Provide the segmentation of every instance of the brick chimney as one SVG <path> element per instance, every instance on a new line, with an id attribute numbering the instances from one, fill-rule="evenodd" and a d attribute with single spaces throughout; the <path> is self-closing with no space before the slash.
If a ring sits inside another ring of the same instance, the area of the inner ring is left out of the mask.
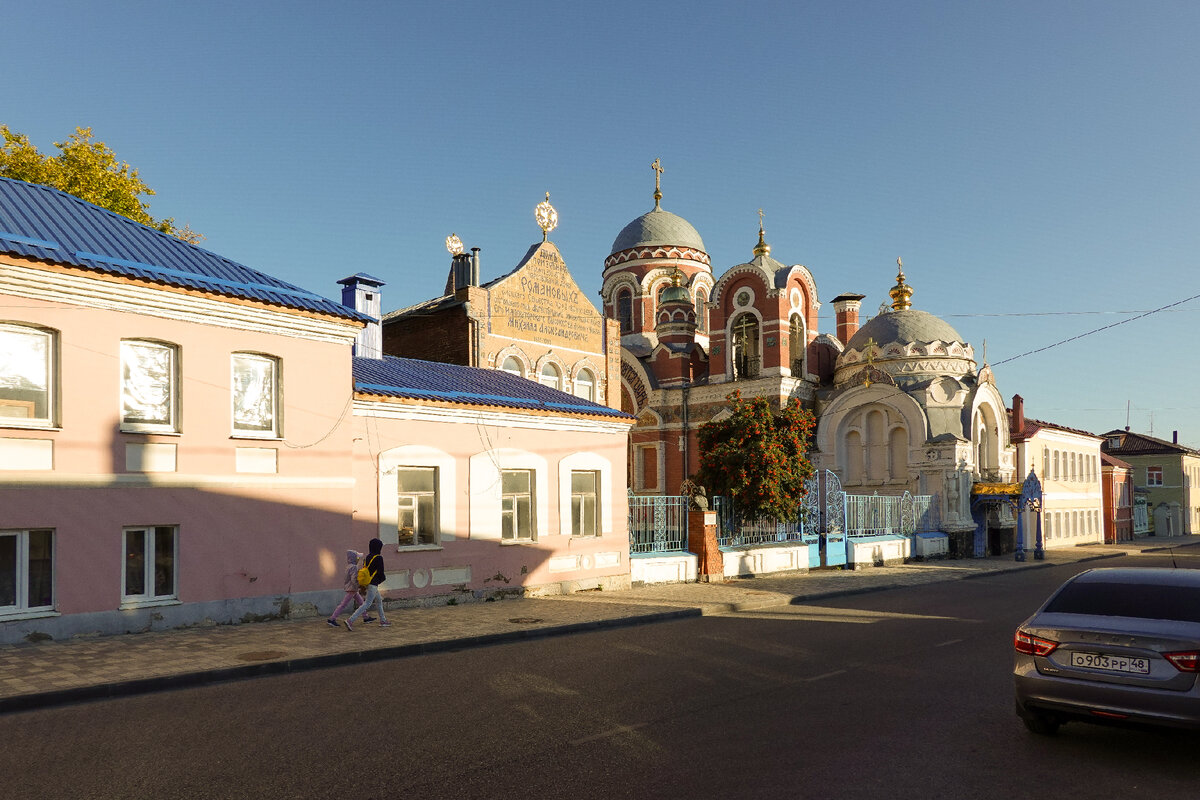
<path id="1" fill-rule="evenodd" d="M 834 298 L 833 302 L 836 319 L 836 336 L 844 347 L 859 328 L 859 311 L 865 295 L 850 293 L 844 293 Z"/>
<path id="2" fill-rule="evenodd" d="M 1018 394 L 1014 394 L 1012 401 L 1012 410 L 1010 432 L 1013 435 L 1022 435 L 1025 425 L 1025 418 L 1023 404 L 1023 398 Z"/>
<path id="3" fill-rule="evenodd" d="M 1174 430 L 1173 432 L 1172 443 L 1174 444 L 1178 444 L 1178 430 Z"/>

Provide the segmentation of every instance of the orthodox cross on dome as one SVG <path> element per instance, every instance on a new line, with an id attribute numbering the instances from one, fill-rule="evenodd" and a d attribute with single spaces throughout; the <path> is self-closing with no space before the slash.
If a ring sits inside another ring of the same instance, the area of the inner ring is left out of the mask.
<path id="1" fill-rule="evenodd" d="M 557 227 L 558 223 L 558 214 L 556 210 L 549 202 L 549 192 L 546 192 L 546 200 L 535 207 L 535 220 L 543 232 L 543 242 L 547 241 L 549 232 Z"/>
<path id="2" fill-rule="evenodd" d="M 898 267 L 897 284 L 888 292 L 893 301 L 892 306 L 892 310 L 905 310 L 911 308 L 911 299 L 913 292 L 913 288 L 905 283 L 902 260 L 898 257 L 896 261 Z"/>
<path id="3" fill-rule="evenodd" d="M 864 383 L 865 387 L 871 386 L 870 371 L 874 369 L 874 363 L 875 349 L 879 346 L 871 336 L 864 345 L 864 349 L 867 365 L 865 369 L 866 373 L 866 377 Z"/>
<path id="4" fill-rule="evenodd" d="M 758 208 L 758 214 L 760 222 L 759 236 L 759 240 L 753 251 L 755 256 L 764 256 L 769 254 L 771 248 L 765 241 L 765 234 L 763 226 L 763 219 L 764 213 L 762 208 Z"/>
<path id="5" fill-rule="evenodd" d="M 664 170 L 660 163 L 660 159 L 656 157 L 650 168 L 655 171 L 655 190 L 654 194 L 655 206 L 655 210 L 660 210 L 660 203 L 662 196 L 660 185 L 660 179 Z"/>

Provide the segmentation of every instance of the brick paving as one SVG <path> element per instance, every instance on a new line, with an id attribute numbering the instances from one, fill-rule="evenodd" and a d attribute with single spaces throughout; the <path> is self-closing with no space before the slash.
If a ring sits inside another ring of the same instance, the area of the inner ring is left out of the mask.
<path id="1" fill-rule="evenodd" d="M 429 608 L 400 608 L 389 610 L 390 629 L 373 624 L 357 625 L 354 632 L 330 628 L 322 617 L 27 644 L 0 646 L 0 712 L 10 711 L 208 683 L 475 646 L 698 615 L 742 612 L 842 595 L 976 577 L 989 574 L 1200 544 L 1200 535 L 1113 545 L 1096 545 L 1048 551 L 1044 561 L 1015 562 L 1011 557 L 937 561 L 857 570 L 816 570 L 718 582 L 642 586 L 620 591 L 593 591 L 555 597 L 508 599 Z"/>

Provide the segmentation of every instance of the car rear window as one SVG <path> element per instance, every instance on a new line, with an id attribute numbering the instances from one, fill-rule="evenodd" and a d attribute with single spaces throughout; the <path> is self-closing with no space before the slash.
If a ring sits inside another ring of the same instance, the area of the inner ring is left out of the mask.
<path id="1" fill-rule="evenodd" d="M 1045 608 L 1044 612 L 1116 616 L 1195 622 L 1200 622 L 1200 588 L 1122 583 L 1073 582 L 1062 589 Z"/>

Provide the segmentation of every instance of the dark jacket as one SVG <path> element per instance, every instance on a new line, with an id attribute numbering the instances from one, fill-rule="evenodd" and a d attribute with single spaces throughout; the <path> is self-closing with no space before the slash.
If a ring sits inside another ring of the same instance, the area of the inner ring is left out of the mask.
<path id="1" fill-rule="evenodd" d="M 377 538 L 372 538 L 369 543 L 369 550 L 364 565 L 371 574 L 371 579 L 370 584 L 377 586 L 383 583 L 386 578 L 384 567 L 384 561 L 381 554 L 382 546 L 382 541 Z"/>

